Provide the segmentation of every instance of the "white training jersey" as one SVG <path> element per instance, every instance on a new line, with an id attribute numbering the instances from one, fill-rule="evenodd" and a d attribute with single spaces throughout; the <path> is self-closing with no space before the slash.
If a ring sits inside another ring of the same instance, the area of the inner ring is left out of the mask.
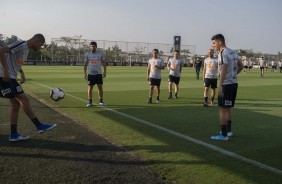
<path id="1" fill-rule="evenodd" d="M 27 59 L 28 54 L 29 50 L 27 44 L 27 42 L 22 40 L 19 40 L 7 46 L 10 50 L 10 53 L 6 54 L 7 60 L 6 58 L 8 69 L 8 71 L 11 79 L 16 79 L 17 77 L 18 72 L 20 71 L 24 63 Z M 4 75 L 3 68 L 2 64 L 0 64 L 0 77 L 3 77 Z"/>
<path id="2" fill-rule="evenodd" d="M 253 63 L 250 59 L 249 64 L 249 66 L 253 66 Z"/>
<path id="3" fill-rule="evenodd" d="M 181 75 L 180 69 L 183 63 L 183 60 L 179 59 L 170 58 L 168 62 L 169 74 L 170 75 L 177 77 L 180 77 Z"/>
<path id="4" fill-rule="evenodd" d="M 152 78 L 157 79 L 161 79 L 161 70 L 156 68 L 155 65 L 162 67 L 165 66 L 165 65 L 162 59 L 158 58 L 156 59 L 152 58 L 150 59 L 149 59 L 148 63 L 148 67 L 150 67 L 150 72 L 149 77 Z"/>
<path id="5" fill-rule="evenodd" d="M 280 60 L 278 64 L 280 68 L 281 66 L 282 68 L 282 62 Z"/>
<path id="6" fill-rule="evenodd" d="M 102 71 L 101 66 L 105 59 L 102 53 L 97 51 L 93 53 L 92 51 L 90 52 L 89 52 L 85 54 L 84 63 L 87 63 L 88 65 L 88 73 L 89 75 L 93 75 L 102 74 Z"/>
<path id="7" fill-rule="evenodd" d="M 271 61 L 271 66 L 275 66 L 276 63 L 273 61 Z"/>
<path id="8" fill-rule="evenodd" d="M 243 63 L 244 66 L 248 66 L 249 63 L 248 60 L 244 60 Z"/>
<path id="9" fill-rule="evenodd" d="M 239 58 L 237 53 L 233 50 L 229 48 L 225 47 L 221 52 L 220 51 L 218 57 L 218 61 L 220 68 L 220 76 L 222 76 L 222 69 L 223 65 L 227 65 L 227 74 L 225 79 L 223 83 L 223 85 L 225 85 L 237 83 L 237 78 L 238 64 L 238 60 Z"/>
<path id="10" fill-rule="evenodd" d="M 204 61 L 204 66 L 206 70 L 205 74 L 205 78 L 215 79 L 217 78 L 218 70 L 218 63 L 217 59 L 211 58 L 206 58 Z"/>
<path id="11" fill-rule="evenodd" d="M 264 60 L 260 58 L 259 61 L 260 68 L 261 67 L 265 67 L 265 61 Z"/>

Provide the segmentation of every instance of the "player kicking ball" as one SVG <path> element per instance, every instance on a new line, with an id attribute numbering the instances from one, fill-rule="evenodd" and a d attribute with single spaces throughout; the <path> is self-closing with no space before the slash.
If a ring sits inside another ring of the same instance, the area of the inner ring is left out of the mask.
<path id="1" fill-rule="evenodd" d="M 29 49 L 36 51 L 40 50 L 41 46 L 43 46 L 45 42 L 45 37 L 41 34 L 37 34 L 27 41 L 19 40 L 6 47 L 0 48 L 0 97 L 7 98 L 9 99 L 11 105 L 10 118 L 11 130 L 11 134 L 8 141 L 12 142 L 21 141 L 29 139 L 29 137 L 22 135 L 18 133 L 17 128 L 20 107 L 30 119 L 36 127 L 38 133 L 42 133 L 46 131 L 50 130 L 56 127 L 56 124 L 45 124 L 41 123 L 33 111 L 31 105 L 27 96 L 24 92 L 20 84 L 23 84 L 26 80 L 24 72 L 22 69 L 22 67 L 28 56 Z M 20 83 L 17 82 L 17 76 L 19 72 L 21 76 Z"/>
<path id="2" fill-rule="evenodd" d="M 171 99 L 172 97 L 172 85 L 174 82 L 175 86 L 175 97 L 177 100 L 179 89 L 180 76 L 181 74 L 183 61 L 179 58 L 180 56 L 180 52 L 177 50 L 175 50 L 174 53 L 174 57 L 169 59 L 168 64 L 167 62 L 167 67 L 169 71 L 169 75 L 168 84 L 169 95 L 168 99 Z"/>
<path id="3" fill-rule="evenodd" d="M 161 75 L 161 69 L 165 69 L 165 65 L 162 59 L 158 57 L 158 49 L 153 49 L 152 53 L 152 57 L 153 58 L 149 59 L 147 71 L 147 80 L 149 81 L 150 87 L 149 94 L 149 98 L 147 102 L 150 104 L 152 103 L 152 97 L 154 88 L 156 85 L 156 93 L 157 97 L 156 99 L 156 103 L 159 103 L 160 101 L 160 97 L 159 99 L 160 93 Z"/>

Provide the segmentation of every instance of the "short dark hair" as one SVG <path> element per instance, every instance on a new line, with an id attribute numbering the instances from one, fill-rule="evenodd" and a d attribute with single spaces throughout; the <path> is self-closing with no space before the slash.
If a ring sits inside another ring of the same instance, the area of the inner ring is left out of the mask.
<path id="1" fill-rule="evenodd" d="M 159 53 L 159 50 L 158 49 L 154 49 L 152 50 L 157 52 L 155 53 Z"/>
<path id="2" fill-rule="evenodd" d="M 97 43 L 95 41 L 91 41 L 90 44 L 91 45 L 95 45 L 97 48 Z"/>
<path id="3" fill-rule="evenodd" d="M 32 39 L 37 40 L 43 42 L 45 42 L 45 38 L 42 34 L 38 33 L 39 34 L 35 34 L 32 38 Z"/>
<path id="4" fill-rule="evenodd" d="M 224 45 L 225 43 L 225 39 L 223 35 L 221 34 L 217 34 L 215 35 L 210 39 L 213 40 L 218 40 L 222 42 Z"/>
<path id="5" fill-rule="evenodd" d="M 174 50 L 174 52 L 180 53 L 180 51 L 178 50 Z"/>

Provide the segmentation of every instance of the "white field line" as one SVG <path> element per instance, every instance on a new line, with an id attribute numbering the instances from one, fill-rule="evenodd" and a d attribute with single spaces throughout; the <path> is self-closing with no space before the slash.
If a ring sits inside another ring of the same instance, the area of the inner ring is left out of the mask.
<path id="1" fill-rule="evenodd" d="M 221 148 L 205 142 L 196 139 L 186 135 L 177 132 L 160 126 L 154 124 L 144 120 L 138 118 L 116 110 L 102 106 L 100 106 L 100 107 L 105 109 L 114 113 L 130 119 L 146 125 L 157 129 L 167 133 L 191 142 L 202 146 L 220 153 L 230 157 L 247 163 L 257 167 L 260 168 L 264 169 L 282 176 L 282 170 L 273 167 L 254 160 L 252 160 L 242 156 L 235 153 Z M 69 96 L 83 102 L 88 102 L 87 100 L 65 93 L 65 95 Z M 33 83 L 46 88 L 52 89 L 53 88 L 48 86 L 32 81 L 31 82 Z"/>

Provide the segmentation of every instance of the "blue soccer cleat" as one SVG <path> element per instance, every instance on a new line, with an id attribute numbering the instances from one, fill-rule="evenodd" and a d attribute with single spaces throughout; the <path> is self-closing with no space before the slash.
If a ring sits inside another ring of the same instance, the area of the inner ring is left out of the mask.
<path id="1" fill-rule="evenodd" d="M 11 142 L 22 141 L 29 139 L 29 137 L 28 136 L 24 136 L 17 133 L 12 133 L 9 138 L 10 143 Z"/>
<path id="2" fill-rule="evenodd" d="M 52 129 L 56 127 L 58 125 L 56 124 L 42 124 L 38 126 L 37 129 L 37 133 L 41 133 L 40 134 Z"/>
<path id="3" fill-rule="evenodd" d="M 211 139 L 215 140 L 226 141 L 228 140 L 228 136 L 224 136 L 220 134 L 219 135 L 213 136 L 211 136 Z"/>
<path id="4" fill-rule="evenodd" d="M 93 105 L 92 103 L 89 103 L 85 106 L 90 107 L 94 106 Z"/>

